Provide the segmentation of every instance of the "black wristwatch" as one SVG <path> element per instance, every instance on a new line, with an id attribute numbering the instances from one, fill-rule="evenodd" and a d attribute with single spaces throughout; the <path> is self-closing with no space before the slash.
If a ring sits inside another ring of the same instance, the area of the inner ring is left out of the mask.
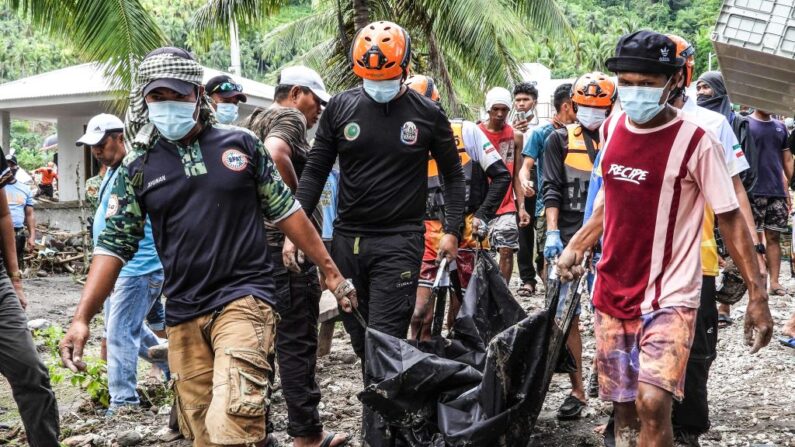
<path id="1" fill-rule="evenodd" d="M 764 244 L 760 243 L 754 246 L 757 253 L 763 255 L 767 254 L 766 253 L 766 249 Z"/>

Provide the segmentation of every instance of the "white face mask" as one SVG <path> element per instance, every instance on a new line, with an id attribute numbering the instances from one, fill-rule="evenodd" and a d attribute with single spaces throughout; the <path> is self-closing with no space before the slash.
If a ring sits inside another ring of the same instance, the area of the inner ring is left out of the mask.
<path id="1" fill-rule="evenodd" d="M 220 123 L 225 124 L 230 124 L 235 121 L 238 117 L 238 105 L 230 103 L 217 103 L 216 117 Z"/>
<path id="2" fill-rule="evenodd" d="M 578 106 L 577 117 L 578 122 L 584 127 L 592 131 L 598 129 L 606 119 L 607 111 L 604 109 L 590 107 Z"/>
<path id="3" fill-rule="evenodd" d="M 398 95 L 400 91 L 402 83 L 401 79 L 379 81 L 375 81 L 367 79 L 363 79 L 363 88 L 370 97 L 377 102 L 382 103 L 388 103 Z"/>

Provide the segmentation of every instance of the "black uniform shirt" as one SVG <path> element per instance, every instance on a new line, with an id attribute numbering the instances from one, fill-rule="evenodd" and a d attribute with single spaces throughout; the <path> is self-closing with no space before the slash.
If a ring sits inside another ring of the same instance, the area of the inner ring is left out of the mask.
<path id="1" fill-rule="evenodd" d="M 315 208 L 335 159 L 339 156 L 340 176 L 338 215 L 334 225 L 335 231 L 349 236 L 423 232 L 427 189 L 427 170 L 429 154 L 437 161 L 445 186 L 445 232 L 459 235 L 462 223 L 465 201 L 465 181 L 449 120 L 437 104 L 410 89 L 388 104 L 377 103 L 367 96 L 362 88 L 356 88 L 332 97 L 321 118 L 313 146 L 296 194 L 297 198 L 308 215 Z"/>

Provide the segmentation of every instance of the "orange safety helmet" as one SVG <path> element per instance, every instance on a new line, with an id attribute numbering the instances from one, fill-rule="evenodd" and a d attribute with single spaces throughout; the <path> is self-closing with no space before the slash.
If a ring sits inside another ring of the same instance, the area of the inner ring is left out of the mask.
<path id="1" fill-rule="evenodd" d="M 361 78 L 378 81 L 392 79 L 402 75 L 406 75 L 411 56 L 411 42 L 410 37 L 404 29 L 395 23 L 386 21 L 378 21 L 370 24 L 361 29 L 356 35 L 351 46 L 350 55 L 354 73 Z"/>
<path id="2" fill-rule="evenodd" d="M 611 80 L 609 76 L 601 72 L 595 71 L 596 72 L 587 73 L 578 78 L 572 86 L 571 91 L 571 101 L 576 104 L 587 107 L 611 107 L 614 103 L 617 97 L 617 89 L 615 83 Z"/>
<path id="3" fill-rule="evenodd" d="M 438 90 L 433 79 L 430 77 L 422 75 L 412 75 L 404 82 L 408 87 L 416 91 L 422 95 L 431 99 L 436 102 L 440 102 L 441 98 Z"/>
<path id="4" fill-rule="evenodd" d="M 676 44 L 676 55 L 685 59 L 685 63 L 683 68 L 684 72 L 685 82 L 684 87 L 689 87 L 692 81 L 695 65 L 695 49 L 690 43 L 680 36 L 669 34 L 666 36 Z"/>

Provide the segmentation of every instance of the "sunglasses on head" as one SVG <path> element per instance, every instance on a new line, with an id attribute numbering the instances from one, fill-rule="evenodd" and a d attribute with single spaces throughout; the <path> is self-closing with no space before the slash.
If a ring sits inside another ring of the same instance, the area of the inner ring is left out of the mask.
<path id="1" fill-rule="evenodd" d="M 223 92 L 229 92 L 233 91 L 242 92 L 242 85 L 230 82 L 225 82 L 216 86 L 210 93 Z"/>

